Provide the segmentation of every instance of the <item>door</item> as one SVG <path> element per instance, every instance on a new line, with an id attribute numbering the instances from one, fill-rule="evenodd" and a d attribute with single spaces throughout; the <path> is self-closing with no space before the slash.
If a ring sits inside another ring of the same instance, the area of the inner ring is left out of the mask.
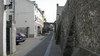
<path id="1" fill-rule="evenodd" d="M 7 54 L 10 54 L 10 28 L 7 28 L 6 31 L 6 42 Z"/>

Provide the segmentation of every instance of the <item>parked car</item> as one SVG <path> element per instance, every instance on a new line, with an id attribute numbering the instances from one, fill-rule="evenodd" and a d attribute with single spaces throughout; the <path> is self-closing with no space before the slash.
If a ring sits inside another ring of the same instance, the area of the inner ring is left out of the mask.
<path id="1" fill-rule="evenodd" d="M 17 46 L 20 42 L 23 42 L 23 38 L 21 36 L 17 35 L 16 36 L 16 42 Z"/>
<path id="2" fill-rule="evenodd" d="M 16 33 L 23 38 L 23 43 L 26 39 L 26 35 L 22 33 Z"/>

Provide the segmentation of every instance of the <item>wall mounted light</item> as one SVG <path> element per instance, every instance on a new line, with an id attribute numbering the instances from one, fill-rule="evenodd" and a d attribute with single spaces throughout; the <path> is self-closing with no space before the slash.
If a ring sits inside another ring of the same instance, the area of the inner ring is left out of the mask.
<path id="1" fill-rule="evenodd" d="M 7 8 L 12 6 L 13 0 L 9 0 L 10 4 L 6 5 L 4 5 L 4 10 L 8 9 Z"/>

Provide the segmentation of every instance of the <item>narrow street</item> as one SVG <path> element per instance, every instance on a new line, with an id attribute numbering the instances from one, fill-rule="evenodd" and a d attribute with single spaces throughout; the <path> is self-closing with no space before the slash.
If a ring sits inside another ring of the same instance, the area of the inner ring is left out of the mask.
<path id="1" fill-rule="evenodd" d="M 51 0 L 0 0 L 0 56 L 100 56 L 100 0 L 53 0 L 55 1 Z"/>
<path id="2" fill-rule="evenodd" d="M 51 31 L 51 33 L 50 31 L 47 35 L 46 33 L 45 36 L 41 36 L 36 38 L 26 38 L 28 39 L 24 42 L 19 44 L 20 45 L 17 45 L 16 49 L 18 50 L 13 54 L 7 56 L 56 56 L 54 55 L 59 56 L 61 55 L 60 48 L 58 45 L 55 45 L 54 34 L 55 33 Z"/>

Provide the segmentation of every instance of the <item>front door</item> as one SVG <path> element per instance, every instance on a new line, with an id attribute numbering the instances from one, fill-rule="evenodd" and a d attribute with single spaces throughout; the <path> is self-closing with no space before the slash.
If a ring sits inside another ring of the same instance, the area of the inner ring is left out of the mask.
<path id="1" fill-rule="evenodd" d="M 6 42 L 7 54 L 10 54 L 10 28 L 7 28 L 6 31 Z"/>

